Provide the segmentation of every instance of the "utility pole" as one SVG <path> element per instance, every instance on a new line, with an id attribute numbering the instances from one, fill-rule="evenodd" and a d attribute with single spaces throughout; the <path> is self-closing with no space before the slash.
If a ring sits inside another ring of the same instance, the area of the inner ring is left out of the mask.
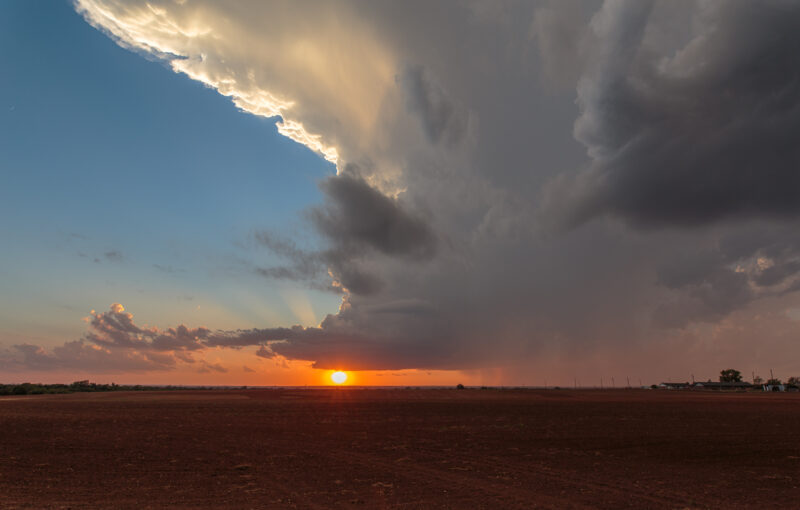
<path id="1" fill-rule="evenodd" d="M 692 382 L 693 385 L 695 382 L 695 378 L 694 374 L 691 374 Z"/>
<path id="2" fill-rule="evenodd" d="M 627 382 L 627 386 L 630 390 L 631 387 L 630 380 L 629 376 L 626 376 Z"/>
<path id="3" fill-rule="evenodd" d="M 603 379 L 601 375 L 600 382 L 600 388 L 602 391 L 603 387 Z"/>

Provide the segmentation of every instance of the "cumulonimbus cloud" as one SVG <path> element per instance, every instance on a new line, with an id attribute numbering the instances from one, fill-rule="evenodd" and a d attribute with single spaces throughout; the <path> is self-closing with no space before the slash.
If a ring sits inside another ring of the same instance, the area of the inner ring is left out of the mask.
<path id="1" fill-rule="evenodd" d="M 316 327 L 275 327 L 229 332 L 187 328 L 155 332 L 133 326 L 113 315 L 113 328 L 83 342 L 101 348 L 190 354 L 212 346 L 257 346 L 259 355 L 314 360 L 319 367 L 402 368 L 468 368 L 497 365 L 546 370 L 560 360 L 608 360 L 613 352 L 632 367 L 666 363 L 665 346 L 678 344 L 691 353 L 712 341 L 721 353 L 735 322 L 749 331 L 763 302 L 789 310 L 795 305 L 800 254 L 798 240 L 798 146 L 800 10 L 796 3 L 777 0 L 754 5 L 728 2 L 609 1 L 452 3 L 430 2 L 240 2 L 75 0 L 77 11 L 123 46 L 167 62 L 170 68 L 219 91 L 247 113 L 282 118 L 279 131 L 336 163 L 338 173 L 321 182 L 325 202 L 305 213 L 322 246 L 309 251 L 273 233 L 262 233 L 258 241 L 288 261 L 284 266 L 257 268 L 265 277 L 308 281 L 314 288 L 332 287 L 343 294 L 342 306 Z M 703 328 L 725 323 L 725 328 L 704 337 Z M 742 345 L 741 359 L 754 353 Z"/>

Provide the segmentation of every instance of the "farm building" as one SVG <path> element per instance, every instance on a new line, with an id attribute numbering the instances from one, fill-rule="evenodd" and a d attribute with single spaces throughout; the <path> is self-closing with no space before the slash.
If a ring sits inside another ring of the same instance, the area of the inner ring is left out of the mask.
<path id="1" fill-rule="evenodd" d="M 666 389 L 687 389 L 691 386 L 689 382 L 663 382 L 659 384 L 659 388 Z"/>
<path id="2" fill-rule="evenodd" d="M 692 385 L 692 389 L 701 390 L 713 390 L 717 391 L 728 390 L 741 390 L 750 389 L 754 386 L 750 383 L 744 382 L 720 382 L 709 381 L 705 382 L 697 382 Z"/>

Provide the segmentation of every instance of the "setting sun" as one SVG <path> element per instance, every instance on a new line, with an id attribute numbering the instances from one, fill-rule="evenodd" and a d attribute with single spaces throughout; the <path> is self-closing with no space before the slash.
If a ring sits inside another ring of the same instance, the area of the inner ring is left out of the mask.
<path id="1" fill-rule="evenodd" d="M 345 372 L 341 371 L 335 371 L 331 376 L 332 381 L 336 384 L 338 385 L 342 384 L 346 381 L 348 376 Z"/>

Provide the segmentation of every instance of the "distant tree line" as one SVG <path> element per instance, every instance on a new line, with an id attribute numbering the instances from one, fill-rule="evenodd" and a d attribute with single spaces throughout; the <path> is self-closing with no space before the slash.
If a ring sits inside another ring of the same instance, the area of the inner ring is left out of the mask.
<path id="1" fill-rule="evenodd" d="M 720 372 L 719 381 L 722 382 L 742 382 L 742 375 L 738 370 L 732 369 L 725 369 Z M 771 378 L 765 381 L 761 376 L 754 375 L 753 384 L 757 386 L 765 384 L 768 385 L 780 385 L 784 384 L 779 378 Z M 800 387 L 800 377 L 794 376 L 787 379 L 786 385 L 790 387 Z"/>
<path id="2" fill-rule="evenodd" d="M 19 384 L 0 384 L 0 395 L 26 395 L 49 394 L 61 394 L 81 392 L 137 391 L 170 390 L 201 389 L 208 389 L 206 388 L 189 388 L 177 386 L 153 386 L 131 385 L 119 385 L 115 383 L 107 384 L 103 384 L 93 383 L 87 380 L 83 380 L 74 382 L 70 384 L 51 384 L 31 383 L 27 382 Z"/>

